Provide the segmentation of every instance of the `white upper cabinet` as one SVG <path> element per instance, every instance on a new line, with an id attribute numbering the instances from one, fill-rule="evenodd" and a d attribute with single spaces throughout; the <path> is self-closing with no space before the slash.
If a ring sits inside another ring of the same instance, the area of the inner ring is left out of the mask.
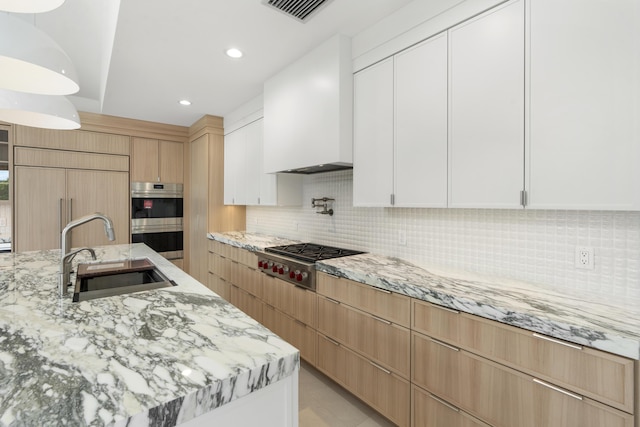
<path id="1" fill-rule="evenodd" d="M 393 57 L 355 74 L 354 79 L 354 160 L 353 183 L 353 206 L 390 206 L 393 189 L 393 135 L 394 131 L 393 80 Z"/>
<path id="2" fill-rule="evenodd" d="M 395 130 L 394 205 L 400 207 L 447 207 L 447 35 L 443 33 L 395 56 Z"/>
<path id="3" fill-rule="evenodd" d="M 290 206 L 302 204 L 302 176 L 287 174 L 268 174 L 263 172 L 263 119 L 259 119 L 225 135 L 224 203 L 230 205 L 269 205 Z"/>
<path id="4" fill-rule="evenodd" d="M 633 0 L 604 1 L 600 0 L 535 0 L 529 2 L 528 18 L 530 23 L 529 140 L 527 165 L 529 169 L 527 187 L 529 198 L 528 207 L 550 209 L 583 209 L 640 210 L 640 61 L 640 2 Z"/>
<path id="5" fill-rule="evenodd" d="M 525 54 L 524 1 L 520 0 L 500 6 L 449 30 L 449 207 L 515 208 L 520 207 L 520 194 L 524 187 L 524 127 L 525 109 L 524 88 Z"/>
<path id="6" fill-rule="evenodd" d="M 264 87 L 264 172 L 279 172 L 291 170 L 322 170 L 329 165 L 348 167 L 352 165 L 353 88 L 351 46 L 350 38 L 338 34 L 287 67 L 265 82 Z"/>
<path id="7" fill-rule="evenodd" d="M 354 206 L 447 207 L 447 34 L 441 34 L 358 73 L 354 77 Z"/>

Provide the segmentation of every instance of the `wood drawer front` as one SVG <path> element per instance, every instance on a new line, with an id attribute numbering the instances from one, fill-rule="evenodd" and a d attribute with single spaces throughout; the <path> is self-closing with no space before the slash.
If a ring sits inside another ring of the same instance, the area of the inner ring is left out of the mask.
<path id="1" fill-rule="evenodd" d="M 433 427 L 492 427 L 444 401 L 436 396 L 423 390 L 418 387 L 413 386 L 412 391 L 412 427 L 422 427 L 426 426 Z"/>
<path id="2" fill-rule="evenodd" d="M 315 366 L 317 354 L 317 334 L 316 330 L 305 324 L 288 316 L 269 305 L 265 305 L 263 311 L 263 323 L 267 328 L 295 347 L 299 349 L 301 357 L 311 364 Z"/>
<path id="3" fill-rule="evenodd" d="M 224 245 L 226 246 L 225 250 L 226 252 L 225 256 L 230 259 L 246 266 L 253 268 L 257 268 L 257 255 L 250 251 L 244 249 L 229 245 Z"/>
<path id="4" fill-rule="evenodd" d="M 414 316 L 413 329 L 433 337 L 466 349 L 480 355 L 549 381 L 630 413 L 634 411 L 634 361 L 594 349 L 580 347 L 541 335 L 464 313 L 455 313 L 431 304 L 414 300 Z"/>
<path id="5" fill-rule="evenodd" d="M 410 324 L 410 298 L 406 296 L 394 293 L 368 285 L 318 272 L 317 275 L 317 292 L 328 297 L 352 306 L 361 310 L 390 321 L 396 324 L 409 328 Z"/>
<path id="6" fill-rule="evenodd" d="M 314 328 L 317 328 L 317 293 L 304 289 L 279 279 L 261 273 L 263 282 L 263 298 L 268 304 L 298 320 Z"/>
<path id="7" fill-rule="evenodd" d="M 208 250 L 219 255 L 226 255 L 223 253 L 225 250 L 224 246 L 229 246 L 214 240 L 209 239 L 208 246 Z"/>
<path id="8" fill-rule="evenodd" d="M 17 146 L 28 146 L 62 150 L 92 152 L 110 154 L 129 155 L 130 136 L 76 130 L 70 131 L 66 131 L 16 126 L 16 137 L 14 143 Z"/>
<path id="9" fill-rule="evenodd" d="M 215 253 L 208 253 L 208 268 L 210 272 L 231 283 L 231 276 L 232 278 L 231 269 L 232 265 L 230 260 L 226 258 Z"/>
<path id="10" fill-rule="evenodd" d="M 252 268 L 250 268 L 234 260 L 229 260 L 230 279 L 231 283 L 259 298 L 262 298 L 263 293 L 262 278 L 262 273 Z"/>
<path id="11" fill-rule="evenodd" d="M 495 427 L 604 427 L 633 427 L 633 416 L 577 394 L 569 395 L 567 391 L 549 382 L 540 383 L 538 379 L 475 355 L 464 350 L 457 350 L 450 346 L 438 343 L 428 337 L 413 333 L 413 351 L 414 361 L 412 378 L 414 383 Z"/>
<path id="12" fill-rule="evenodd" d="M 50 167 L 73 169 L 96 170 L 129 172 L 129 157 L 120 155 L 111 155 L 81 152 L 75 152 L 19 147 L 15 147 L 14 154 L 14 165 Z"/>
<path id="13" fill-rule="evenodd" d="M 404 379 L 371 363 L 371 362 L 341 345 L 326 338 L 322 334 L 318 334 L 318 361 L 317 368 L 383 415 L 399 426 L 404 427 L 408 426 L 410 421 L 410 383 Z"/>
<path id="14" fill-rule="evenodd" d="M 264 303 L 256 297 L 244 291 L 231 283 L 230 288 L 230 297 L 229 302 L 257 321 L 262 323 Z"/>
<path id="15" fill-rule="evenodd" d="M 410 377 L 410 331 L 407 329 L 324 297 L 318 295 L 318 330 L 329 337 L 362 354 L 384 367 L 406 378 Z"/>
<path id="16" fill-rule="evenodd" d="M 208 282 L 207 286 L 210 290 L 214 292 L 229 302 L 230 296 L 230 284 L 218 276 L 210 272 L 209 271 L 208 278 Z"/>

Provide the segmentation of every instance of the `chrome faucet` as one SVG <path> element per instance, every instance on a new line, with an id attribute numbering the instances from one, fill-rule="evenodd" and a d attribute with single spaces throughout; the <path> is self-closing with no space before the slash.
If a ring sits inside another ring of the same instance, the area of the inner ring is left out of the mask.
<path id="1" fill-rule="evenodd" d="M 105 232 L 110 241 L 115 241 L 115 233 L 113 228 L 113 224 L 110 218 L 101 213 L 97 213 L 87 215 L 72 221 L 68 223 L 62 231 L 61 236 L 61 260 L 59 276 L 59 296 L 67 295 L 67 289 L 70 284 L 71 264 L 74 257 L 80 252 L 84 250 L 89 251 L 93 259 L 96 260 L 95 251 L 90 248 L 80 248 L 70 252 L 70 240 L 67 236 L 70 231 L 74 228 L 81 225 L 94 220 L 99 219 L 104 222 Z"/>

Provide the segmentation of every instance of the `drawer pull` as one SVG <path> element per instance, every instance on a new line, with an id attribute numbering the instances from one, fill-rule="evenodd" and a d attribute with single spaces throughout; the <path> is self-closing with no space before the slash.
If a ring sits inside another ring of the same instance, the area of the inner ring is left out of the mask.
<path id="1" fill-rule="evenodd" d="M 391 371 L 388 370 L 371 361 L 369 361 L 370 364 L 376 368 L 386 373 L 387 374 L 391 374 Z"/>
<path id="2" fill-rule="evenodd" d="M 330 338 L 325 336 L 324 338 L 328 341 L 337 346 L 340 346 L 340 344 L 336 341 Z"/>
<path id="3" fill-rule="evenodd" d="M 393 323 L 389 321 L 376 316 L 373 316 L 372 314 L 372 318 L 377 321 L 385 324 L 390 325 Z"/>
<path id="4" fill-rule="evenodd" d="M 293 319 L 295 322 L 305 328 L 307 327 L 307 325 L 301 321 L 297 319 Z"/>
<path id="5" fill-rule="evenodd" d="M 583 346 L 568 343 L 549 337 L 535 333 L 533 333 L 533 337 L 548 341 L 568 347 L 579 350 L 583 350 Z"/>
<path id="6" fill-rule="evenodd" d="M 392 292 L 388 290 L 380 288 L 377 288 L 376 286 L 375 290 L 376 290 L 383 293 L 387 294 L 391 294 Z"/>
<path id="7" fill-rule="evenodd" d="M 445 347 L 449 349 L 453 350 L 457 352 L 461 350 L 460 349 L 451 345 L 445 343 L 441 341 L 431 338 L 429 338 L 429 340 L 437 344 Z"/>
<path id="8" fill-rule="evenodd" d="M 460 314 L 460 311 L 446 307 L 435 304 L 431 304 L 433 307 L 449 312 L 456 314 Z"/>
<path id="9" fill-rule="evenodd" d="M 338 305 L 340 304 L 340 302 L 331 298 L 327 297 L 325 297 L 328 301 Z"/>
<path id="10" fill-rule="evenodd" d="M 536 378 L 533 378 L 533 382 L 551 389 L 561 393 L 578 400 L 583 400 L 582 396 L 575 394 L 563 389 L 550 384 L 540 380 Z"/>
<path id="11" fill-rule="evenodd" d="M 434 400 L 450 409 L 456 412 L 459 412 L 459 408 L 456 407 L 437 397 L 431 394 L 429 394 L 429 398 L 430 397 Z"/>

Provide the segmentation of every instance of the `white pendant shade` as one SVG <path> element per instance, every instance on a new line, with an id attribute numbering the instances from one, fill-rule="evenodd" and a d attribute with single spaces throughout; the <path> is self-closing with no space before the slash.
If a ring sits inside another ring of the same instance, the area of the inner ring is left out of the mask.
<path id="1" fill-rule="evenodd" d="M 70 59 L 62 49 L 45 33 L 24 21 L 5 13 L 0 13 L 0 88 L 24 92 L 51 95 L 66 95 L 76 93 L 79 89 L 78 81 L 75 69 Z"/>
<path id="2" fill-rule="evenodd" d="M 0 0 L 0 10 L 9 12 L 22 13 L 38 13 L 50 11 L 62 5 L 65 0 Z"/>
<path id="3" fill-rule="evenodd" d="M 13 91 L 4 89 L 0 89 L 0 121 L 33 127 L 55 129 L 71 130 L 80 128 L 80 121 L 78 113 L 74 106 L 66 97 L 58 95 L 40 95 Z"/>

